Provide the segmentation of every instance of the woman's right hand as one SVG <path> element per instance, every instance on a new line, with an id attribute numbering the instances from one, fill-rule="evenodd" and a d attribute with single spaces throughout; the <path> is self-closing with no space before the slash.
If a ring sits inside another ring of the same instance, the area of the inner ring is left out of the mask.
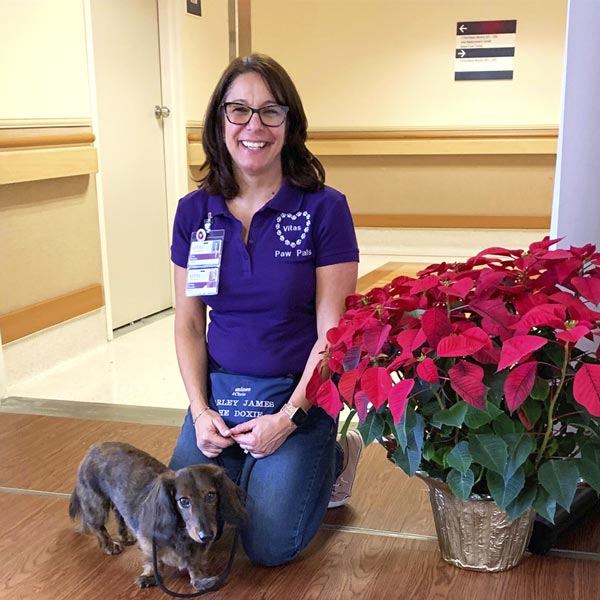
<path id="1" fill-rule="evenodd" d="M 196 436 L 196 443 L 201 452 L 208 458 L 215 458 L 220 455 L 224 449 L 236 443 L 231 437 L 231 433 L 229 429 L 218 412 L 210 409 L 202 413 L 196 420 L 194 425 Z"/>

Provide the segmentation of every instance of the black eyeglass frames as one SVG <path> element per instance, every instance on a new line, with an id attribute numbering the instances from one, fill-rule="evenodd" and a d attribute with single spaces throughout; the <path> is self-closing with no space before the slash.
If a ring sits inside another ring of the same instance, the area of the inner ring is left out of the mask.
<path id="1" fill-rule="evenodd" d="M 226 102 L 222 104 L 227 119 L 230 123 L 238 125 L 245 125 L 250 121 L 254 113 L 257 113 L 262 124 L 268 127 L 277 127 L 282 125 L 286 119 L 287 114 L 289 110 L 289 106 L 274 104 L 265 106 L 257 109 L 237 102 Z"/>

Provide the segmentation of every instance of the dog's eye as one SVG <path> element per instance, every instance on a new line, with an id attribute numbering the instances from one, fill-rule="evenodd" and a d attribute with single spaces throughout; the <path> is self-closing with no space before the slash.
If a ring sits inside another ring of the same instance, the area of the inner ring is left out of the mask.
<path id="1" fill-rule="evenodd" d="M 189 498 L 185 497 L 180 497 L 177 501 L 180 507 L 184 509 L 189 509 L 191 505 L 191 502 Z"/>
<path id="2" fill-rule="evenodd" d="M 205 501 L 211 503 L 213 503 L 217 501 L 217 493 L 213 491 L 209 491 L 211 492 L 206 493 L 205 497 Z"/>

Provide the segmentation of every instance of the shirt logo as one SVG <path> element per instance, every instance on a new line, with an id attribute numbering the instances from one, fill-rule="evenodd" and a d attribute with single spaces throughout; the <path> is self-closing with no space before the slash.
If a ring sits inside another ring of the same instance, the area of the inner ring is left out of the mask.
<path id="1" fill-rule="evenodd" d="M 277 217 L 275 225 L 276 233 L 280 241 L 291 248 L 295 248 L 302 244 L 309 232 L 311 223 L 311 215 L 306 211 L 299 211 L 295 214 L 289 213 L 282 213 Z"/>

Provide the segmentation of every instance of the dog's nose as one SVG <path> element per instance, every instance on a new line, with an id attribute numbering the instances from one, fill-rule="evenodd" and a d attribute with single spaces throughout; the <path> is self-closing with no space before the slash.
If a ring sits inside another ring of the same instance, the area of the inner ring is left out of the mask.
<path id="1" fill-rule="evenodd" d="M 202 544 L 207 544 L 213 539 L 213 535 L 210 533 L 206 533 L 208 532 L 201 531 L 199 534 L 199 538 Z"/>

